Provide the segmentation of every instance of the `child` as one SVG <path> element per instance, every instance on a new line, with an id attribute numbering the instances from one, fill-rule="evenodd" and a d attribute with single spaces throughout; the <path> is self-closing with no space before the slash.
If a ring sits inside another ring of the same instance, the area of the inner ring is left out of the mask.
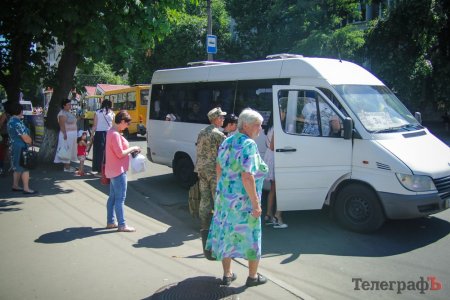
<path id="1" fill-rule="evenodd" d="M 77 138 L 77 155 L 78 159 L 80 162 L 79 170 L 74 174 L 77 176 L 81 176 L 85 175 L 84 170 L 84 162 L 86 159 L 86 154 L 87 156 L 86 150 L 89 143 L 88 141 L 87 143 L 87 134 L 86 132 L 82 132 L 81 136 Z"/>

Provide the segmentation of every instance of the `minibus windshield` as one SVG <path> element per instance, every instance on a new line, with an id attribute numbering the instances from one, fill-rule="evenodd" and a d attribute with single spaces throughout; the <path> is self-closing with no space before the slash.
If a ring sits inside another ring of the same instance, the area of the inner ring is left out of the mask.
<path id="1" fill-rule="evenodd" d="M 404 131 L 409 131 L 423 128 L 409 111 L 391 91 L 387 87 L 383 86 L 353 85 L 337 85 L 334 86 L 337 91 L 367 130 L 372 133 L 380 133 Z"/>

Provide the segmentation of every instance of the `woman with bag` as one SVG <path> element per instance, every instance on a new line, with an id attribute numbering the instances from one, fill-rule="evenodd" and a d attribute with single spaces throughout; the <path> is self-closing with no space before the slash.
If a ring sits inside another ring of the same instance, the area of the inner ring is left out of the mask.
<path id="1" fill-rule="evenodd" d="M 64 163 L 64 172 L 74 172 L 76 168 L 70 167 L 70 161 L 77 162 L 77 120 L 76 116 L 71 113 L 71 99 L 63 99 L 61 103 L 61 110 L 57 116 L 60 129 L 58 140 L 57 150 L 54 161 L 56 163 Z"/>
<path id="2" fill-rule="evenodd" d="M 14 102 L 9 104 L 7 109 L 10 116 L 7 124 L 7 128 L 10 139 L 10 146 L 11 164 L 13 171 L 13 180 L 12 191 L 17 192 L 22 192 L 25 194 L 35 194 L 38 192 L 29 188 L 29 170 L 20 165 L 20 157 L 23 149 L 28 148 L 28 144 L 32 143 L 29 130 L 22 121 L 23 117 L 23 107 L 18 103 Z M 23 187 L 18 186 L 21 178 Z"/>
<path id="3" fill-rule="evenodd" d="M 100 109 L 96 111 L 94 118 L 94 123 L 92 128 L 93 140 L 93 151 L 92 168 L 92 172 L 101 172 L 101 165 L 102 165 L 106 142 L 106 135 L 109 129 L 112 127 L 115 115 L 111 109 L 112 105 L 111 101 L 106 99 L 102 103 Z"/>
<path id="4" fill-rule="evenodd" d="M 122 110 L 115 116 L 113 126 L 107 133 L 106 139 L 105 160 L 105 174 L 107 178 L 110 178 L 110 186 L 109 197 L 107 201 L 107 229 L 118 228 L 118 232 L 132 232 L 136 231 L 135 228 L 126 225 L 124 214 L 124 203 L 126 198 L 127 186 L 127 173 L 129 166 L 129 155 L 132 153 L 140 153 L 140 148 L 137 146 L 130 147 L 128 142 L 120 133 L 130 125 L 131 118 L 127 111 Z"/>

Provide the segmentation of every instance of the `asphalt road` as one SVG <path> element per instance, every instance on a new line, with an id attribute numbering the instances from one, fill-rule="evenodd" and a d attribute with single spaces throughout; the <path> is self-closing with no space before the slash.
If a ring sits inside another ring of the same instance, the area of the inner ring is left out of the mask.
<path id="1" fill-rule="evenodd" d="M 32 172 L 31 185 L 42 193 L 37 197 L 27 197 L 10 191 L 11 177 L 0 179 L 0 299 L 300 299 L 450 299 L 450 259 L 448 253 L 450 246 L 450 210 L 423 219 L 389 222 L 378 232 L 368 235 L 357 234 L 341 229 L 328 216 L 326 211 L 285 212 L 284 218 L 290 227 L 286 229 L 274 229 L 266 226 L 263 230 L 263 255 L 259 271 L 270 279 L 268 285 L 247 289 L 243 287 L 247 270 L 244 261 L 238 260 L 232 265 L 239 278 L 227 289 L 217 288 L 217 279 L 222 276 L 220 263 L 206 261 L 201 254 L 201 244 L 198 232 L 198 221 L 189 215 L 187 203 L 187 191 L 178 186 L 170 168 L 149 163 L 146 173 L 130 176 L 126 213 L 129 224 L 138 228 L 136 233 L 127 234 L 104 230 L 105 203 L 109 188 L 101 185 L 97 179 L 91 176 L 80 178 L 53 168 Z M 439 290 L 422 289 L 430 281 L 443 284 Z M 130 141 L 145 150 L 145 139 Z"/>
<path id="2" fill-rule="evenodd" d="M 327 211 L 284 212 L 284 221 L 290 225 L 288 229 L 263 228 L 263 257 L 260 268 L 270 273 L 280 285 L 287 289 L 293 287 L 316 299 L 373 299 L 377 298 L 398 299 L 450 299 L 450 258 L 448 250 L 450 246 L 450 210 L 425 218 L 413 220 L 389 221 L 376 233 L 367 235 L 350 232 L 340 228 L 331 220 Z M 189 215 L 187 204 L 187 191 L 177 186 L 169 168 L 162 167 L 158 177 L 145 177 L 131 183 L 139 192 L 155 194 L 165 209 L 184 223 L 186 227 L 196 231 L 199 225 Z M 441 290 L 418 291 L 422 277 L 426 281 L 431 275 L 444 285 Z M 377 285 L 384 281 L 395 281 L 399 283 L 389 285 L 387 290 L 382 290 Z M 373 282 L 367 291 L 361 285 L 363 281 Z M 145 141 L 135 141 L 134 143 L 145 149 Z M 167 198 L 182 200 L 164 204 Z M 403 291 L 403 282 L 411 288 Z M 416 285 L 413 290 L 411 281 Z"/>

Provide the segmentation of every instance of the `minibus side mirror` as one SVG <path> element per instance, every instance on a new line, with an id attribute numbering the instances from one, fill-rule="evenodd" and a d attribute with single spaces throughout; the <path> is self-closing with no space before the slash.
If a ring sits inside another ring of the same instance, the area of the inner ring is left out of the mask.
<path id="1" fill-rule="evenodd" d="M 347 117 L 343 120 L 344 130 L 344 139 L 348 140 L 352 138 L 353 134 L 353 122 L 351 118 Z"/>
<path id="2" fill-rule="evenodd" d="M 421 124 L 422 124 L 422 120 L 421 113 L 419 112 L 415 112 L 414 116 L 417 121 Z"/>

